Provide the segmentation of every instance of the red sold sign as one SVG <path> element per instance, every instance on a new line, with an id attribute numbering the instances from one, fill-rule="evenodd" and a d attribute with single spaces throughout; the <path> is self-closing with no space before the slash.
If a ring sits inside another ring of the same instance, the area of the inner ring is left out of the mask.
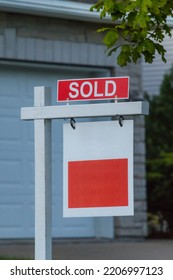
<path id="1" fill-rule="evenodd" d="M 61 80 L 57 82 L 57 101 L 66 101 L 70 100 L 71 101 L 88 100 L 111 99 L 125 99 L 129 98 L 129 77 L 111 77 L 109 78 L 99 78 L 85 79 L 65 80 Z"/>

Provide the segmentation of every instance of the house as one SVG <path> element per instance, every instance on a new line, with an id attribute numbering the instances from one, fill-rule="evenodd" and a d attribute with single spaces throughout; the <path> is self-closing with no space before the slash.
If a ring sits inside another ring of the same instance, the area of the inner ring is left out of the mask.
<path id="1" fill-rule="evenodd" d="M 131 64 L 124 68 L 118 67 L 114 56 L 107 58 L 104 51 L 105 47 L 102 43 L 102 35 L 94 31 L 101 25 L 98 14 L 89 12 L 90 4 L 77 1 L 58 1 L 41 0 L 37 1 L 25 0 L 0 0 L 0 238 L 34 238 L 34 131 L 32 122 L 21 122 L 20 117 L 20 111 L 21 107 L 33 106 L 33 86 L 51 86 L 53 94 L 51 103 L 56 105 L 56 83 L 58 79 L 64 79 L 90 77 L 117 76 L 130 76 L 130 96 L 140 97 L 142 93 L 141 80 L 141 62 L 136 65 Z M 53 237 L 60 238 L 66 238 L 91 237 L 98 238 L 145 237 L 147 233 L 146 185 L 145 176 L 145 138 L 144 117 L 135 118 L 135 138 L 134 151 L 135 215 L 131 217 L 73 218 L 62 218 L 62 121 L 53 121 Z"/>

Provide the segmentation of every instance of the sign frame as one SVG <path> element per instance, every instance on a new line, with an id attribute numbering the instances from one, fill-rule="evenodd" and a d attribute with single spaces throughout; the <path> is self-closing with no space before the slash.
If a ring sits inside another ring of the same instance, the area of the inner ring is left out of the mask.
<path id="1" fill-rule="evenodd" d="M 140 115 L 149 115 L 149 106 L 148 102 L 140 101 L 135 102 L 100 104 L 96 104 L 92 105 L 97 111 L 91 110 L 91 104 L 80 106 L 50 106 L 51 89 L 43 86 L 41 87 L 34 87 L 34 106 L 32 107 L 21 108 L 21 120 L 34 120 L 35 130 L 34 128 L 35 148 L 35 195 L 36 193 L 35 202 L 35 259 L 38 260 L 45 260 L 52 259 L 52 205 L 51 194 L 52 190 L 51 173 L 52 164 L 51 157 L 51 144 L 52 146 L 51 136 L 52 130 L 51 125 L 52 119 L 57 119 L 77 117 L 99 117 L 104 116 L 127 115 L 133 116 Z"/>

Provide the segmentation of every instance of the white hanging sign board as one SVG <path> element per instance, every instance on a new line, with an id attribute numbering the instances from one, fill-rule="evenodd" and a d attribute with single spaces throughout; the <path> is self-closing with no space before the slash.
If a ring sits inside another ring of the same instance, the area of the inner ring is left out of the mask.
<path id="1" fill-rule="evenodd" d="M 133 181 L 133 120 L 124 120 L 122 128 L 117 121 L 76 123 L 76 129 L 72 129 L 69 123 L 63 125 L 63 213 L 64 217 L 107 216 L 122 216 L 134 214 Z"/>

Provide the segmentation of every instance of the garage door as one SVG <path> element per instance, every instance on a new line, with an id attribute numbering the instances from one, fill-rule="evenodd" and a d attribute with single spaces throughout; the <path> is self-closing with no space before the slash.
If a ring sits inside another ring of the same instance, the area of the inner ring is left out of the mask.
<path id="1" fill-rule="evenodd" d="M 24 122 L 20 120 L 20 108 L 23 107 L 33 106 L 33 90 L 34 86 L 51 86 L 53 92 L 52 103 L 56 105 L 56 83 L 57 79 L 72 78 L 79 78 L 92 76 L 90 71 L 85 69 L 50 68 L 44 68 L 9 64 L 1 66 L 0 71 L 0 238 L 29 238 L 34 236 L 34 147 L 33 122 Z M 63 120 L 53 121 L 53 237 L 91 237 L 96 235 L 96 219 L 92 218 L 76 218 L 70 219 L 62 217 L 62 144 L 62 128 Z"/>

